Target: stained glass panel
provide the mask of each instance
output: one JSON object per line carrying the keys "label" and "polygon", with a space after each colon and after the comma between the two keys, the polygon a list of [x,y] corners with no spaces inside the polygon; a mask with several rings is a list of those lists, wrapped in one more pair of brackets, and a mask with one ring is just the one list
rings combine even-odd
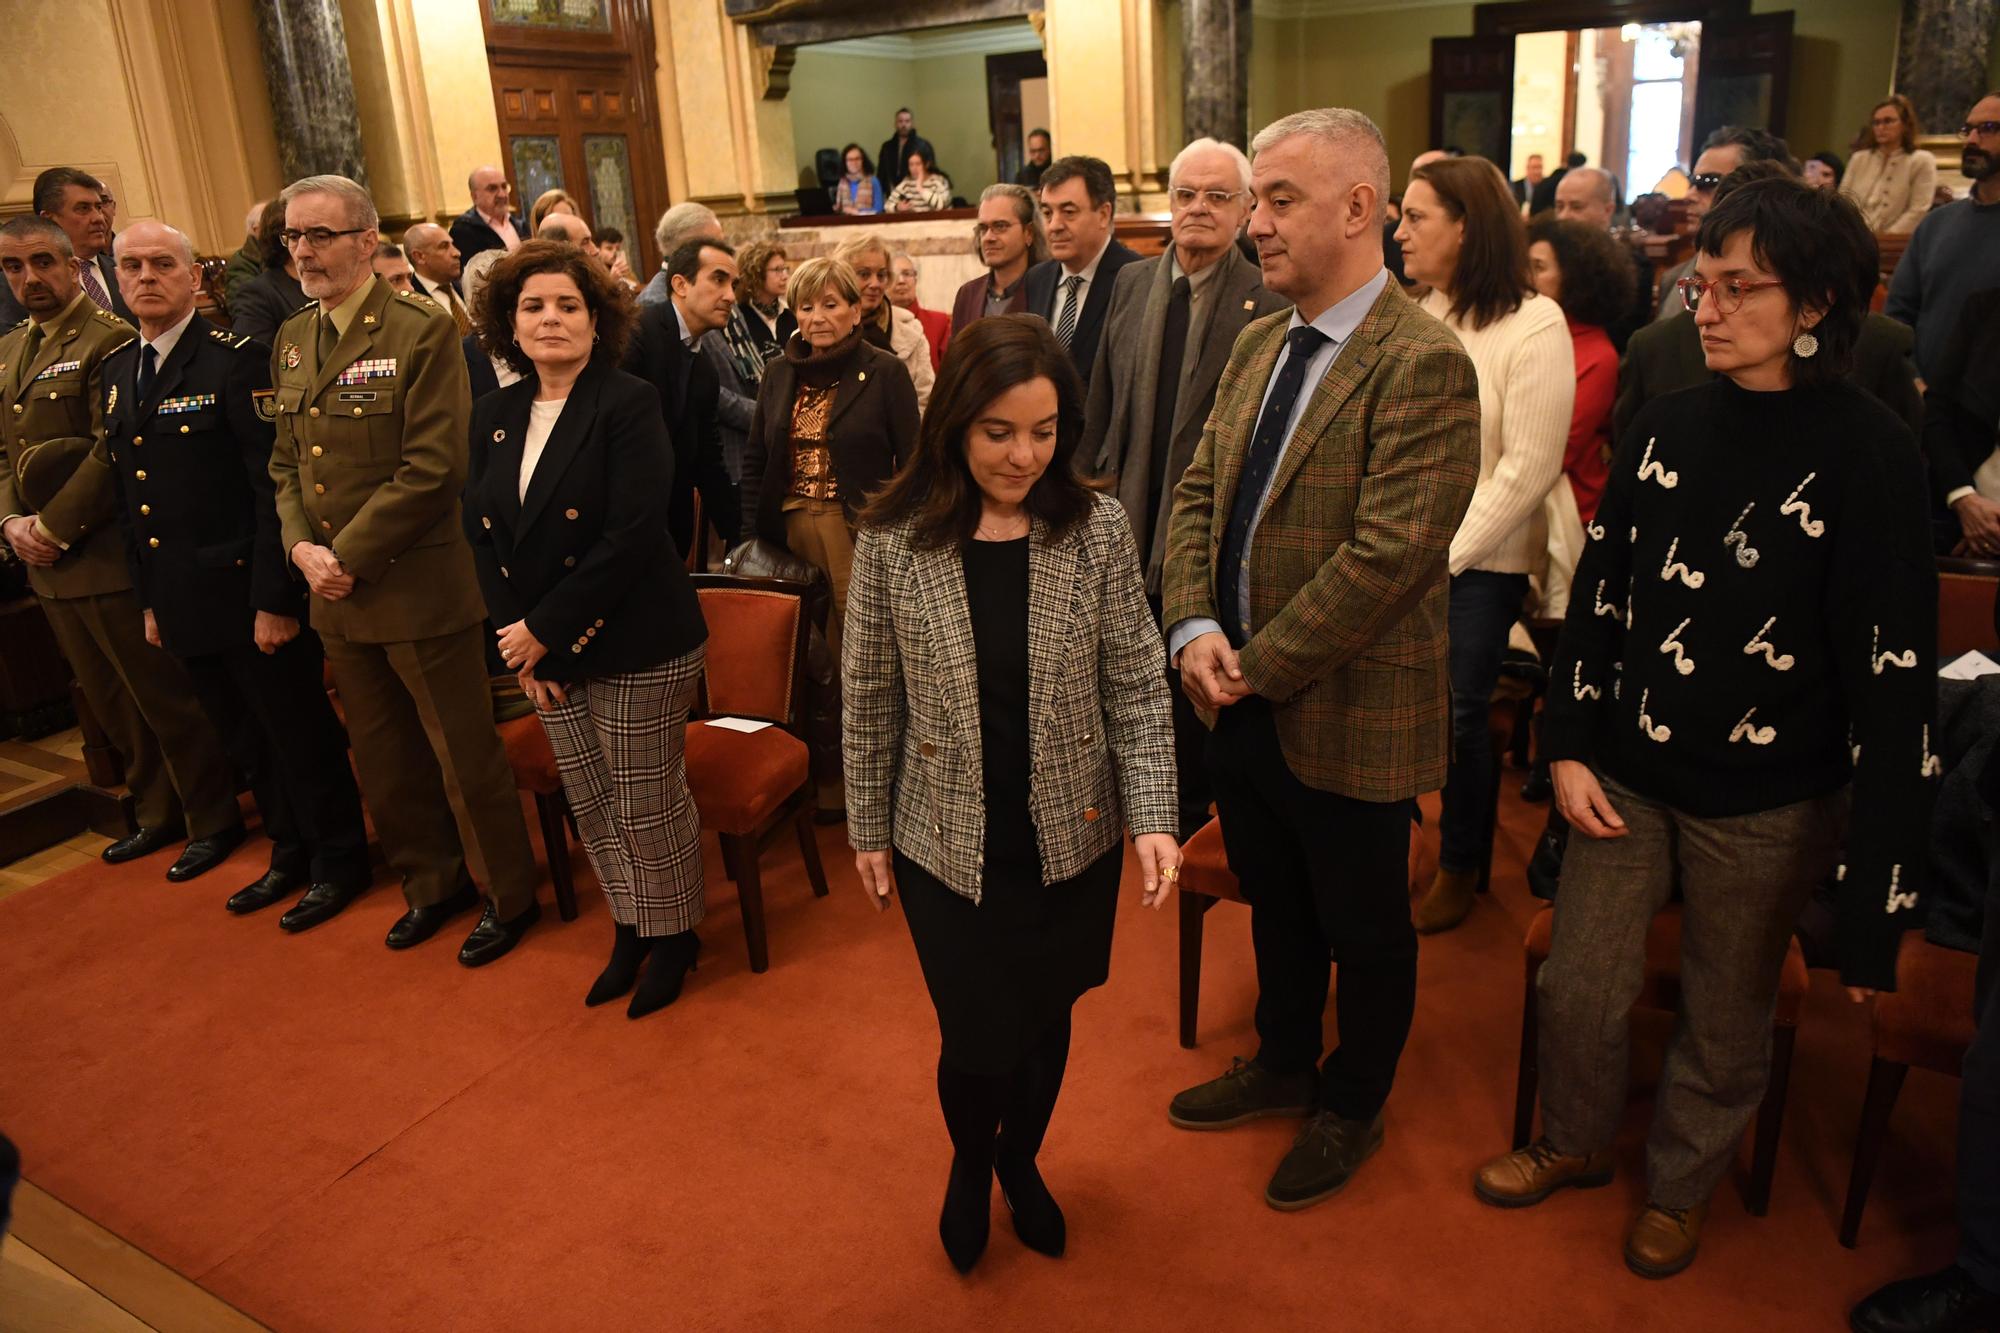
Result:
{"label": "stained glass panel", "polygon": [[489,0],[489,12],[495,25],[573,31],[610,32],[610,22],[607,0]]}
{"label": "stained glass panel", "polygon": [[624,135],[585,135],[582,141],[591,199],[591,220],[595,231],[616,227],[633,245],[638,234],[634,219],[634,193],[627,140]]}
{"label": "stained glass panel", "polygon": [[514,198],[523,203],[532,202],[547,190],[563,188],[560,142],[553,136],[513,136],[509,142],[513,171]]}

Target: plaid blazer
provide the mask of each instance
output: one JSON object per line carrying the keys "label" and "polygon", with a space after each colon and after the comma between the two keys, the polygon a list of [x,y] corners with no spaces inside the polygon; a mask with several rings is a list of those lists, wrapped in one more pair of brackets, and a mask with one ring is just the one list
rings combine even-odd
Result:
{"label": "plaid blazer", "polygon": [[[1445,555],[1477,482],[1480,453],[1479,406],[1474,366],[1448,328],[1416,306],[1391,282],[1332,361],[1285,447],[1249,553],[1251,638],[1240,655],[1247,683],[1272,702],[1283,753],[1297,778],[1315,788],[1369,801],[1401,800],[1442,786],[1450,754]],[[1163,621],[1169,627],[1192,617],[1217,617],[1213,570],[1264,393],[1283,347],[1290,313],[1258,319],[1239,335],[1199,446],[1175,493],[1163,584]]]}
{"label": "plaid blazer", "polygon": [[[1163,648],[1144,594],[1134,538],[1118,501],[1099,493],[1089,516],[1058,542],[1038,518],[1030,535],[1028,631],[1032,773],[1030,805],[1040,844],[1044,884],[1071,878],[1119,842],[1124,824],[1135,833],[1176,833],[1176,774]],[[918,548],[907,525],[862,531],[856,546],[843,630],[843,740],[850,844],[859,851],[898,849],[964,897],[981,899],[985,840],[983,768],[975,645],[959,548]]]}

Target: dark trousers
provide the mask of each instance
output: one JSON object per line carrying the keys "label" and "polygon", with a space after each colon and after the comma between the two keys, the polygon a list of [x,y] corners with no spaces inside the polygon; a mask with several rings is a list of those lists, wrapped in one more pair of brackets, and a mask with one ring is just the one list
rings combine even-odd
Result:
{"label": "dark trousers", "polygon": [[1228,862],[1249,902],[1259,985],[1255,1022],[1260,1041],[1258,1062],[1280,1074],[1314,1069],[1324,1049],[1323,1022],[1332,965],[1337,963],[1337,1043],[1321,1070],[1321,1106],[1346,1119],[1372,1120],[1387,1099],[1414,1012],[1418,949],[1408,904],[1407,861],[1414,802],[1366,802],[1311,788],[1297,778],[1283,756],[1269,702],[1254,696],[1223,708],[1208,746],[1208,771],[1215,791]]}
{"label": "dark trousers", "polygon": [[271,868],[302,879],[358,889],[369,881],[370,871],[360,798],[347,757],[347,739],[327,697],[323,680],[323,654],[318,635],[303,626],[298,636],[269,655],[248,644],[225,652],[182,659],[198,700],[219,733],[232,760],[249,779],[272,849]]}
{"label": "dark trousers", "polygon": [[1440,867],[1457,871],[1479,871],[1490,854],[1488,843],[1497,791],[1493,750],[1488,724],[1492,696],[1509,632],[1519,615],[1530,584],[1527,575],[1473,570],[1451,577],[1449,609],[1449,672],[1452,695],[1453,755],[1441,796]]}
{"label": "dark trousers", "polygon": [[2000,1143],[2000,876],[1989,881],[1976,990],[1977,1034],[1964,1060],[1958,1144],[1958,1211],[1961,1230],[1959,1262],[1987,1291],[2000,1291],[2000,1153],[1994,1146]]}

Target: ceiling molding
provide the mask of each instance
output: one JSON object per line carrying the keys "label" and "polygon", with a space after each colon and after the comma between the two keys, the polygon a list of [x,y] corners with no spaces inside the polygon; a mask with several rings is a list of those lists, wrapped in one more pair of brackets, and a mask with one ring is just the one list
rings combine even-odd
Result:
{"label": "ceiling molding", "polygon": [[1339,17],[1389,11],[1404,11],[1462,5],[1466,0],[1253,0],[1253,17],[1262,19],[1287,20]]}
{"label": "ceiling molding", "polygon": [[1032,26],[1023,21],[1016,25],[983,30],[948,32],[935,34],[917,33],[846,39],[799,47],[801,53],[808,53],[904,61],[963,54],[995,54],[1042,50],[1042,42]]}

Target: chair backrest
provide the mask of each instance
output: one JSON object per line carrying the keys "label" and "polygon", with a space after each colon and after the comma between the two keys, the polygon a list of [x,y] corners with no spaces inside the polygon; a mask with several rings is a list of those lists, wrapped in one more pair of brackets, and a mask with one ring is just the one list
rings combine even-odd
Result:
{"label": "chair backrest", "polygon": [[1995,613],[1996,596],[2000,594],[2000,564],[1984,561],[1962,560],[1947,557],[1939,559],[1938,653],[1941,661],[1977,649],[1991,656],[2000,655]]}
{"label": "chair backrest", "polygon": [[802,734],[807,675],[806,655],[810,621],[806,611],[807,585],[787,580],[701,573],[692,575],[709,632],[704,685],[705,711],[713,715],[737,716],[778,723],[796,734]]}

